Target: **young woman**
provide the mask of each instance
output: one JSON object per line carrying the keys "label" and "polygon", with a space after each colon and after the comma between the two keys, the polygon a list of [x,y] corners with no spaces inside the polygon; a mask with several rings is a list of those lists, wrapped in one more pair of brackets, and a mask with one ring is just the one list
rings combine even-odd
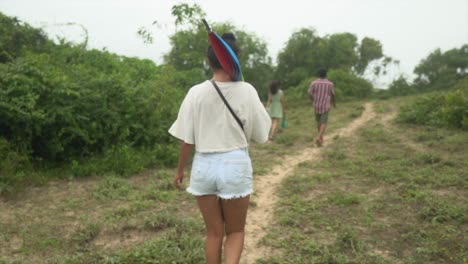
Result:
{"label": "young woman", "polygon": [[268,99],[266,107],[269,111],[270,116],[272,119],[272,126],[270,135],[269,139],[273,141],[275,139],[278,126],[279,122],[283,117],[285,113],[286,107],[284,93],[280,88],[280,81],[275,80],[271,83],[269,88]]}
{"label": "young woman", "polygon": [[[226,238],[224,245],[224,258],[226,264],[239,263],[244,242],[244,230],[250,195],[253,191],[252,163],[247,148],[251,139],[261,143],[267,142],[271,122],[268,114],[263,106],[255,89],[252,85],[241,81],[233,82],[230,77],[222,68],[211,46],[207,50],[208,61],[213,71],[212,79],[196,85],[189,90],[181,105],[177,119],[169,130],[171,134],[182,141],[177,172],[173,183],[180,189],[184,176],[184,168],[191,155],[194,146],[196,151],[193,161],[190,182],[187,191],[195,196],[206,226],[206,234],[205,251],[207,263],[220,263],[224,235]],[[229,111],[211,81],[215,82],[231,107],[243,124],[243,130]],[[239,50],[233,34],[224,34],[223,38],[237,55]]]}

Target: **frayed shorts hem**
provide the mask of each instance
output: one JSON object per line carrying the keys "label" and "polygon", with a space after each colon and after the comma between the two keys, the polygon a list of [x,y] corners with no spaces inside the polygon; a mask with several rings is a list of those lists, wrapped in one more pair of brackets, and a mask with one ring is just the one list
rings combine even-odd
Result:
{"label": "frayed shorts hem", "polygon": [[195,191],[189,188],[187,188],[186,191],[194,196],[214,195],[215,195],[219,198],[226,200],[233,199],[237,199],[246,197],[252,194],[254,190],[250,190],[239,194],[227,194],[209,193],[203,193]]}

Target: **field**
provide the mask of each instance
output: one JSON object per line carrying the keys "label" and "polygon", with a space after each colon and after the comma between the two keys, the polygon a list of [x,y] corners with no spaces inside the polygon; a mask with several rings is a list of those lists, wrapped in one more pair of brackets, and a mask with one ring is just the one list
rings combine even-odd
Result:
{"label": "field", "polygon": [[[250,151],[254,163],[256,191],[252,198],[248,219],[247,234],[243,263],[461,263],[468,261],[467,216],[468,207],[467,182],[467,166],[468,133],[458,130],[403,124],[395,121],[399,109],[408,99],[397,99],[369,102],[357,101],[342,103],[331,114],[325,147],[316,148],[311,141],[316,133],[309,103],[301,101],[292,105],[288,113],[288,127],[279,134],[275,142],[263,145],[254,144]],[[203,243],[204,225],[193,198],[185,192],[175,190],[172,185],[174,168],[157,167],[127,178],[111,175],[82,179],[56,180],[3,197],[0,203],[0,263],[204,263]]]}

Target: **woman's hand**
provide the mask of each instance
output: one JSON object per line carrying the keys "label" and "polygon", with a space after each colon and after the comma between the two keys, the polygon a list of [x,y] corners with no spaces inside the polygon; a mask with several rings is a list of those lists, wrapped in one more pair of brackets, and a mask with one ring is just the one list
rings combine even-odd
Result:
{"label": "woman's hand", "polygon": [[184,173],[182,172],[177,172],[177,173],[174,178],[174,184],[176,188],[180,190],[182,188],[182,184],[184,176]]}
{"label": "woman's hand", "polygon": [[185,165],[189,159],[193,149],[194,145],[195,144],[190,144],[183,142],[181,142],[179,159],[177,172],[175,177],[174,178],[174,184],[177,189],[181,189],[184,176],[184,171]]}

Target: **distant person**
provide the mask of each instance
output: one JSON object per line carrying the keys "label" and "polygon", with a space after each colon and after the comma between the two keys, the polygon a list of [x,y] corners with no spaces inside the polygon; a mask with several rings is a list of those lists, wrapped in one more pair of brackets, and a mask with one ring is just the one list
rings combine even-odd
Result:
{"label": "distant person", "polygon": [[284,92],[280,88],[281,83],[277,79],[270,84],[268,94],[268,99],[266,107],[269,111],[270,116],[272,119],[272,126],[269,138],[272,142],[275,139],[278,127],[279,122],[285,114],[286,108]]}
{"label": "distant person", "polygon": [[[254,87],[248,83],[241,81],[233,81],[231,77],[222,67],[212,47],[208,46],[207,58],[213,73],[211,80],[207,80],[190,88],[181,105],[177,119],[169,129],[169,133],[181,140],[181,145],[177,172],[174,178],[174,183],[177,188],[181,188],[184,175],[184,169],[195,146],[196,152],[193,161],[188,192],[195,196],[206,227],[205,253],[206,257],[206,263],[221,263],[222,246],[224,241],[224,263],[239,263],[244,244],[244,231],[250,195],[253,191],[253,173],[252,164],[248,150],[250,139],[263,144],[267,140],[271,124],[271,120]],[[239,49],[233,34],[223,34],[222,38],[232,49],[236,55]],[[228,109],[228,103],[233,112]]]}
{"label": "distant person", "polygon": [[330,101],[336,109],[336,102],[334,84],[326,78],[327,76],[327,69],[320,69],[318,73],[319,79],[313,81],[310,86],[308,90],[308,94],[313,104],[317,126],[317,129],[319,134],[315,140],[316,143],[319,147],[323,145],[323,137],[327,126],[330,107]]}

